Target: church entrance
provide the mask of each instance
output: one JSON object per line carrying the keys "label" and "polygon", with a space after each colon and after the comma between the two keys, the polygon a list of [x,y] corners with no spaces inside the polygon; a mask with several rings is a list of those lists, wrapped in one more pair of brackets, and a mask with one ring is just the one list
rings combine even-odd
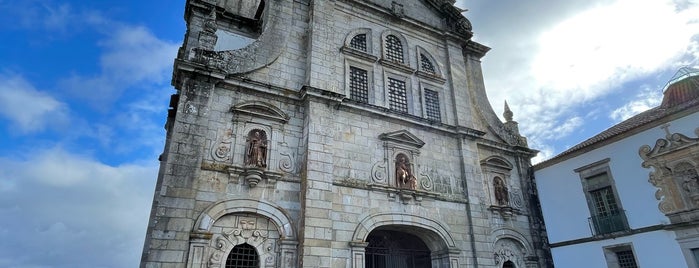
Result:
{"label": "church entrance", "polygon": [[414,235],[404,232],[388,230],[374,230],[369,235],[367,239],[368,245],[365,253],[366,259],[365,268],[431,268],[431,259],[430,250],[421,239]]}

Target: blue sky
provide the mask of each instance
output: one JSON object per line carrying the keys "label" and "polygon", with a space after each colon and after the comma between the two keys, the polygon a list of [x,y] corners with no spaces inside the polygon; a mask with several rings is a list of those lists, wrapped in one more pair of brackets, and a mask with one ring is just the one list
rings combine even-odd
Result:
{"label": "blue sky", "polygon": [[[0,267],[134,267],[138,265],[158,168],[157,158],[164,145],[164,123],[169,96],[175,92],[170,85],[172,63],[185,31],[183,16],[184,1],[128,0],[77,1],[73,0],[0,0],[0,32],[3,39],[0,59],[0,242]],[[470,9],[466,14],[474,24],[475,40],[493,48],[483,60],[486,88],[496,111],[501,114],[504,100],[508,101],[523,134],[529,138],[531,147],[541,150],[538,160],[552,156],[634,114],[658,104],[662,96],[662,88],[679,67],[699,65],[699,4],[695,1],[572,0],[568,1],[460,0],[458,6]]]}

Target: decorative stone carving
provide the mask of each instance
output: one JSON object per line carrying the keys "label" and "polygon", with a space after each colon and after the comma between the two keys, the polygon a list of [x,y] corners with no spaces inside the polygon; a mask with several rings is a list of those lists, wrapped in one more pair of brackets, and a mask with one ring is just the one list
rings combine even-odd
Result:
{"label": "decorative stone carving", "polygon": [[236,245],[247,244],[255,248],[259,255],[259,259],[265,264],[259,267],[274,267],[279,250],[277,250],[277,246],[280,236],[278,229],[274,223],[264,217],[246,214],[240,215],[229,215],[217,221],[214,226],[221,229],[220,233],[213,235],[210,246],[210,256],[207,262],[207,267],[214,268],[223,267],[227,258],[226,254],[228,254]]}
{"label": "decorative stone carving", "polygon": [[522,209],[524,205],[523,203],[523,199],[522,194],[520,190],[516,188],[512,188],[510,192],[510,204],[514,207],[518,209]]}
{"label": "decorative stone carving", "polygon": [[501,239],[496,242],[494,248],[494,259],[497,266],[501,267],[505,262],[510,261],[514,263],[516,267],[525,267],[523,258],[525,251],[524,247],[518,242],[508,238],[504,238],[506,239]]}
{"label": "decorative stone carving", "polygon": [[395,16],[399,18],[401,18],[405,17],[404,8],[402,4],[398,3],[395,1],[393,1],[392,4],[391,9],[391,13]]}
{"label": "decorative stone carving", "polygon": [[216,9],[212,8],[210,15],[204,21],[203,26],[203,30],[199,34],[199,49],[208,50],[213,50],[215,46],[218,39],[216,32],[217,28],[218,28],[216,20]]}
{"label": "decorative stone carving", "polygon": [[[642,164],[643,168],[653,168],[649,175],[649,182],[659,190],[655,193],[655,198],[660,201],[658,205],[659,210],[670,217],[672,223],[685,221],[694,218],[699,219],[699,215],[673,216],[677,214],[688,213],[699,208],[699,165],[699,138],[691,138],[679,133],[670,134],[669,124],[661,126],[666,132],[666,139],[658,139],[652,148],[648,145],[644,145],[639,148],[639,156],[644,160]],[[699,127],[694,132],[699,137]]]}
{"label": "decorative stone carving", "polygon": [[493,187],[496,201],[498,206],[508,206],[509,204],[509,194],[508,189],[501,177],[495,177],[493,181]]}
{"label": "decorative stone carving", "polygon": [[281,159],[279,161],[279,169],[285,172],[290,173],[296,173],[297,168],[296,165],[296,160],[295,154],[292,153],[287,143],[280,143],[281,152],[280,150]]}
{"label": "decorative stone carving", "polygon": [[385,162],[381,161],[383,162],[378,162],[374,164],[371,171],[372,177],[373,182],[381,184],[387,184],[386,166]]}
{"label": "decorative stone carving", "polygon": [[218,161],[227,162],[231,160],[231,149],[233,141],[233,137],[234,137],[232,129],[226,129],[221,131],[220,135],[214,146],[212,146],[211,153],[214,160]]}
{"label": "decorative stone carving", "polygon": [[249,167],[263,168],[267,168],[267,144],[268,142],[266,133],[262,130],[256,129],[251,131],[248,135],[247,140],[247,146],[245,158],[245,165]]}
{"label": "decorative stone carving", "polygon": [[[209,28],[204,21],[204,30],[200,32],[200,46],[193,49],[190,55],[191,60],[204,65],[210,68],[218,70],[226,74],[235,74],[249,72],[267,66],[276,61],[283,52],[286,46],[280,44],[285,44],[290,32],[282,24],[289,23],[285,20],[290,19],[280,15],[284,13],[283,9],[291,9],[294,1],[271,0],[264,3],[269,6],[265,12],[266,16],[262,18],[265,22],[262,27],[260,36],[251,44],[241,49],[221,51],[214,51],[211,44],[215,45],[216,41],[210,41],[202,42],[202,37],[208,37]],[[207,21],[212,19],[207,17]]]}
{"label": "decorative stone carving", "polygon": [[412,190],[416,190],[417,186],[417,180],[413,174],[411,164],[408,159],[406,155],[402,154],[398,154],[396,158],[395,166],[396,166],[395,172],[396,184],[399,188],[403,188]]}
{"label": "decorative stone carving", "polygon": [[428,175],[426,170],[422,170],[420,173],[420,183],[421,187],[425,190],[430,191],[433,189],[434,185],[434,184],[430,176]]}

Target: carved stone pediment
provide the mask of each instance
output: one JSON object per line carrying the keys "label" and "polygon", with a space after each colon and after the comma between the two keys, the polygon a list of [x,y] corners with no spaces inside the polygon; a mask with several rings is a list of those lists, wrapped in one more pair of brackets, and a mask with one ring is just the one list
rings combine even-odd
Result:
{"label": "carved stone pediment", "polygon": [[[658,139],[654,147],[652,148],[648,145],[641,146],[639,150],[639,154],[644,161],[653,161],[651,159],[668,152],[680,150],[685,147],[695,145],[699,142],[699,138],[691,138],[679,133],[674,133],[666,139]],[[695,135],[699,136],[699,127],[695,131]]]}
{"label": "carved stone pediment", "polygon": [[280,109],[270,104],[258,101],[251,101],[238,104],[231,108],[231,112],[238,114],[244,114],[249,115],[255,117],[263,118],[284,123],[289,121],[290,117]]}
{"label": "carved stone pediment", "polygon": [[659,203],[659,210],[668,216],[673,223],[690,219],[699,219],[699,213],[695,213],[699,208],[699,172],[699,127],[694,131],[698,138],[691,138],[680,133],[668,134],[665,139],[658,139],[652,148],[648,145],[644,145],[639,148],[639,154],[643,160],[642,167],[654,169],[649,173],[649,182],[658,189],[655,196]]}
{"label": "carved stone pediment", "polygon": [[414,135],[406,130],[401,130],[393,132],[384,133],[379,136],[381,140],[410,146],[416,148],[421,148],[425,143]]}
{"label": "carved stone pediment", "polygon": [[482,166],[486,166],[497,169],[508,170],[512,170],[513,166],[505,159],[501,157],[497,156],[491,156],[481,161],[480,161]]}

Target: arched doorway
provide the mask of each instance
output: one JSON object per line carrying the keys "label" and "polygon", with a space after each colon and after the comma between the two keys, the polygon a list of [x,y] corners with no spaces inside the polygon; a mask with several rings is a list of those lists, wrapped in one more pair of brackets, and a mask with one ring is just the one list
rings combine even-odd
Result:
{"label": "arched doorway", "polygon": [[516,268],[513,262],[511,261],[507,261],[503,264],[502,268]]}
{"label": "arched doorway", "polygon": [[373,230],[367,238],[368,245],[366,248],[366,259],[365,268],[431,268],[431,254],[429,249],[421,239],[414,235],[405,232],[389,230]]}

